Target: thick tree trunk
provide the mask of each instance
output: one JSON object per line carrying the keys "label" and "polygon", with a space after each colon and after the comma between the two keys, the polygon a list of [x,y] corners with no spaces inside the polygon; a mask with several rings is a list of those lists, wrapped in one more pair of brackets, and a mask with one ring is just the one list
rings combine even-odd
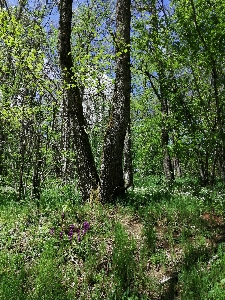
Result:
{"label": "thick tree trunk", "polygon": [[130,22],[131,18],[130,5],[130,0],[117,0],[116,17],[116,35],[115,39],[116,47],[116,72],[115,87],[111,112],[110,114],[110,118],[106,132],[104,141],[103,156],[101,167],[101,201],[104,202],[109,201],[115,197],[124,193],[125,191],[125,187],[123,173],[123,153],[125,136],[130,116],[130,89],[131,85],[130,62]]}
{"label": "thick tree trunk", "polygon": [[76,80],[76,75],[73,71],[73,64],[71,54],[71,31],[72,9],[72,0],[60,0],[59,6],[60,16],[60,21],[59,42],[58,46],[59,50],[59,56],[60,64],[63,75],[63,79],[66,86],[65,91],[68,103],[68,115],[71,120],[76,154],[76,171],[78,175],[79,185],[82,195],[84,201],[88,199],[92,191],[97,189],[99,180],[92,153],[91,148],[87,134],[85,130],[85,124],[82,105],[82,101],[80,96],[80,92]]}
{"label": "thick tree trunk", "polygon": [[[131,84],[130,65],[130,21],[131,17],[130,8],[130,0],[118,0],[117,5],[116,36],[115,40],[116,48],[116,72],[115,87],[109,121],[104,139],[103,156],[101,166],[100,195],[102,203],[108,201],[118,195],[124,193],[125,189],[123,166],[123,154],[126,132],[130,117],[130,88]],[[73,64],[71,54],[71,46],[70,42],[71,34],[72,4],[72,0],[60,0],[60,21],[59,48],[60,64],[63,74],[63,79],[66,86],[66,94],[68,106],[68,115],[71,121],[71,125],[76,153],[76,169],[78,176],[80,189],[84,201],[98,193],[99,178],[97,173],[91,148],[88,136],[85,130],[85,122],[82,105],[82,101],[77,83],[75,74],[73,72]],[[127,155],[125,158],[125,171],[127,171]],[[127,151],[130,145],[124,150]],[[129,165],[131,165],[131,159],[130,160]],[[130,176],[130,183],[132,179]]]}

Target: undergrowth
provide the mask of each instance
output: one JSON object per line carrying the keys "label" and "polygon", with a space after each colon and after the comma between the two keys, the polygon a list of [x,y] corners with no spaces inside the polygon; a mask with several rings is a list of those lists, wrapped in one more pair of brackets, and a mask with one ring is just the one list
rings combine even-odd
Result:
{"label": "undergrowth", "polygon": [[17,203],[14,191],[7,187],[1,188],[0,205],[0,299],[4,300],[27,299],[31,300],[42,299],[150,299],[180,299],[184,300],[199,299],[225,299],[225,240],[224,223],[225,191],[222,185],[212,188],[207,188],[185,181],[176,182],[173,186],[168,186],[157,178],[150,178],[137,181],[134,189],[129,191],[126,196],[113,204],[103,205],[99,203],[83,203],[73,184],[63,185],[52,183],[43,191],[38,210],[35,201],[28,199]]}

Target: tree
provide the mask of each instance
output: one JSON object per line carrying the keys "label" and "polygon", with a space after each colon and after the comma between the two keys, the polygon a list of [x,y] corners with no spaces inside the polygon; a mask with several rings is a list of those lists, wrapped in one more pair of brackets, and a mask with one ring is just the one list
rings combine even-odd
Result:
{"label": "tree", "polygon": [[[1,99],[0,103],[1,109],[0,121],[2,125],[1,130],[2,143],[3,145],[1,156],[2,175],[13,182],[18,194],[18,199],[24,197],[27,187],[27,183],[30,178],[34,167],[36,170],[36,176],[40,174],[40,170],[31,158],[35,151],[35,147],[32,141],[35,135],[34,128],[36,127],[35,116],[39,114],[40,107],[37,95],[38,84],[33,81],[42,82],[41,76],[43,68],[43,52],[40,48],[40,41],[44,44],[45,36],[40,25],[40,20],[33,18],[27,13],[23,14],[21,8],[18,13],[16,8],[10,8],[0,11],[1,27],[0,31],[1,47],[1,61],[0,65],[1,77]],[[37,192],[37,181],[33,181],[34,185]],[[41,93],[41,88],[39,85],[39,93]]]}
{"label": "tree", "polygon": [[131,17],[130,10],[130,0],[118,0],[116,14],[116,35],[115,33],[116,70],[115,87],[109,119],[104,139],[103,154],[99,179],[87,132],[85,130],[85,120],[83,111],[81,95],[77,76],[74,72],[74,66],[71,53],[71,31],[72,9],[72,1],[65,0],[61,0],[59,8],[60,14],[59,48],[60,64],[65,84],[67,101],[68,101],[68,113],[72,122],[73,132],[73,136],[76,152],[76,168],[83,200],[87,200],[100,186],[100,197],[102,202],[106,202],[125,191],[123,172],[123,153],[125,136],[130,117],[130,21]]}
{"label": "tree", "polygon": [[189,137],[188,147],[192,149],[192,157],[191,161],[198,166],[198,171],[203,184],[213,183],[215,176],[223,177],[224,159],[224,93],[224,88],[222,82],[224,67],[224,22],[222,16],[224,13],[224,6],[223,1],[205,1],[191,0],[189,1],[173,1],[174,11],[173,22],[176,35],[176,49],[179,56],[179,62],[183,69],[182,79],[183,85],[183,103],[185,103],[186,110],[184,114],[186,125],[186,133]]}
{"label": "tree", "polygon": [[24,1],[20,3],[26,6],[20,7],[10,7],[6,10],[0,10],[0,20],[2,25],[0,29],[0,39],[1,43],[0,60],[0,75],[1,79],[0,86],[0,102],[1,146],[0,160],[1,180],[3,184],[9,184],[14,188],[17,193],[17,198],[20,199],[29,193],[37,200],[40,198],[41,190],[45,183],[46,177],[55,176],[54,162],[55,158],[53,149],[53,145],[59,142],[58,126],[59,122],[59,115],[60,93],[58,97],[59,84],[57,86],[57,78],[49,68],[49,60],[47,54],[52,50],[48,48],[46,32],[42,25],[43,18],[45,15],[42,8],[31,11]]}
{"label": "tree", "polygon": [[[155,105],[150,108],[152,111],[152,119],[157,111],[156,123],[161,119],[161,123],[157,125],[160,127],[158,134],[160,133],[161,145],[158,145],[159,149],[158,152],[161,152],[161,162],[166,180],[170,182],[170,181],[174,180],[174,172],[172,162],[172,155],[171,150],[173,126],[172,123],[172,114],[170,104],[172,95],[171,90],[171,77],[173,77],[173,66],[171,46],[170,17],[169,13],[164,6],[163,1],[156,1],[142,1],[137,7],[136,14],[141,17],[136,18],[134,25],[135,31],[133,39],[135,45],[133,49],[134,55],[134,69],[138,70],[138,76],[148,83],[144,89],[149,89],[153,91],[145,94],[152,98],[152,93],[153,93],[157,100]],[[143,88],[144,82],[143,81],[142,88]]]}
{"label": "tree", "polygon": [[58,47],[61,68],[65,85],[65,94],[67,102],[69,119],[72,121],[72,128],[76,154],[76,169],[78,176],[80,189],[84,200],[88,199],[92,190],[96,190],[99,182],[99,176],[98,176],[88,136],[85,130],[85,121],[83,112],[82,101],[76,75],[73,71],[73,64],[71,52],[71,31],[72,9],[72,0],[61,0],[59,6],[60,18],[59,41],[59,49]]}
{"label": "tree", "polygon": [[115,37],[116,59],[116,69],[115,88],[112,103],[112,108],[110,114],[104,142],[102,165],[101,166],[101,197],[103,201],[112,197],[119,195],[125,191],[123,173],[123,168],[122,164],[125,134],[130,120],[130,93],[131,85],[130,62],[130,23],[131,19],[130,6],[130,0],[118,0],[116,10],[116,33]]}

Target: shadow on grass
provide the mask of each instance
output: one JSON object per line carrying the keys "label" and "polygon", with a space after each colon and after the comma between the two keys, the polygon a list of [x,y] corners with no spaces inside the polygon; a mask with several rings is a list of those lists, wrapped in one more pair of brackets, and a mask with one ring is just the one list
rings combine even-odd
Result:
{"label": "shadow on grass", "polygon": [[141,207],[145,206],[146,207],[150,204],[158,203],[162,201],[168,201],[170,200],[172,196],[170,190],[164,189],[163,188],[160,190],[150,189],[142,190],[144,191],[129,190],[126,194],[121,197],[119,197],[111,204],[119,204],[124,206],[128,206],[136,210],[137,210]]}
{"label": "shadow on grass", "polygon": [[[198,291],[198,286],[196,285],[204,286],[204,281],[207,280],[202,277],[198,276],[198,272],[200,272],[199,274],[204,270],[208,276],[210,272],[209,266],[211,261],[213,261],[213,257],[217,257],[218,250],[222,244],[225,240],[225,235],[219,240],[213,239],[213,246],[209,247],[201,245],[198,246],[189,244],[184,254],[184,257],[182,261],[178,263],[178,264],[175,268],[180,270],[176,272],[169,276],[167,281],[163,286],[161,295],[160,299],[164,300],[187,299],[185,298],[181,298],[180,291],[181,282],[180,279],[180,274],[185,275],[186,281],[190,277],[192,281],[194,280],[192,277],[193,271],[194,269],[196,273],[197,279],[195,290],[190,286],[190,290],[194,297],[193,299],[197,299],[197,294],[201,291]],[[199,268],[203,265],[205,269]],[[189,287],[185,287],[188,291]],[[218,275],[220,272],[218,269]],[[194,286],[196,284],[193,282]],[[208,287],[204,287],[205,289]]]}

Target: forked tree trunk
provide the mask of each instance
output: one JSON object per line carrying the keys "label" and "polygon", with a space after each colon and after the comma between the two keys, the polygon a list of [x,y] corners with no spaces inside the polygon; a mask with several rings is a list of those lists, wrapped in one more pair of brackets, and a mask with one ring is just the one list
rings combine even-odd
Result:
{"label": "forked tree trunk", "polygon": [[118,0],[116,10],[116,35],[115,39],[116,49],[116,72],[115,87],[111,112],[109,121],[104,140],[103,157],[101,167],[101,198],[102,202],[106,202],[119,195],[125,193],[125,187],[123,173],[123,156],[124,142],[130,116],[130,89],[131,85],[130,62],[130,23],[131,19],[130,4],[130,0]]}
{"label": "forked tree trunk", "polygon": [[59,42],[58,45],[60,65],[61,67],[63,79],[66,86],[65,91],[68,103],[68,114],[71,121],[76,154],[76,171],[78,175],[79,187],[84,201],[88,199],[92,190],[97,189],[99,180],[92,153],[91,148],[87,134],[85,130],[85,125],[81,98],[79,89],[76,80],[76,75],[73,71],[73,65],[71,53],[71,31],[72,9],[72,0],[61,0],[59,4],[60,18]]}
{"label": "forked tree trunk", "polygon": [[[116,11],[116,36],[115,40],[116,48],[116,72],[115,87],[111,112],[104,140],[103,155],[101,166],[100,183],[97,172],[88,136],[85,130],[85,121],[83,112],[81,95],[76,80],[76,74],[73,73],[73,64],[71,54],[71,45],[70,41],[71,35],[72,0],[60,0],[59,10],[60,14],[59,51],[60,64],[66,88],[66,94],[68,106],[68,114],[72,124],[74,141],[76,153],[76,169],[83,200],[92,199],[93,195],[99,194],[99,182],[100,184],[100,196],[102,202],[106,202],[119,195],[124,193],[125,189],[123,169],[123,154],[126,130],[127,130],[130,117],[130,88],[131,84],[130,65],[130,22],[131,18],[130,7],[130,0],[118,0]],[[125,162],[125,170],[128,167]]]}

